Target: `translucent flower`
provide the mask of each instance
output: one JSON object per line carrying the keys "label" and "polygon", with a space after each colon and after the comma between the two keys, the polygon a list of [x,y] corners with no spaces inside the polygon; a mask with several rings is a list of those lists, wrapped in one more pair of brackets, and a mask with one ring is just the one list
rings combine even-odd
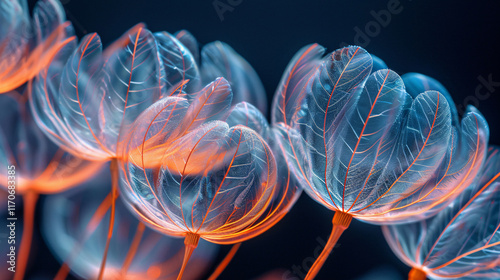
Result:
{"label": "translucent flower", "polygon": [[[307,279],[312,279],[340,235],[348,227],[352,217],[371,223],[382,224],[414,221],[434,215],[471,183],[483,162],[489,133],[486,120],[471,106],[459,124],[453,103],[448,102],[447,92],[438,92],[443,86],[426,88],[425,92],[407,91],[404,84],[411,81],[417,84],[428,80],[409,76],[406,81],[390,70],[382,69],[373,72],[373,58],[362,48],[353,46],[340,49],[322,58],[324,49],[316,44],[301,50],[292,61],[285,73],[273,104],[273,125],[281,130],[287,152],[287,162],[307,193],[319,203],[336,212],[333,222],[334,228],[326,249],[319,259],[319,263],[313,266]],[[378,61],[377,68],[384,67],[383,62]]]}
{"label": "translucent flower", "polygon": [[247,103],[240,103],[232,107],[232,93],[228,81],[220,77],[192,97],[192,101],[181,97],[166,97],[149,108],[137,119],[125,141],[120,189],[133,210],[143,221],[157,225],[163,233],[174,236],[185,236],[187,260],[200,238],[219,244],[229,244],[241,242],[262,233],[281,219],[295,201],[300,193],[295,184],[289,184],[291,179],[287,168],[278,168],[275,153],[280,153],[278,143],[272,140],[275,135],[258,109]]}
{"label": "translucent flower", "polygon": [[0,93],[4,93],[12,91],[21,86],[32,78],[47,65],[57,52],[61,48],[73,39],[72,35],[73,31],[69,23],[65,21],[65,16],[64,9],[58,0],[44,0],[38,1],[33,12],[33,19],[30,18],[26,0],[5,0],[0,2]]}
{"label": "translucent flower", "polygon": [[[200,88],[208,70],[200,71],[193,55],[181,42],[167,32],[152,33],[139,23],[103,51],[100,37],[95,33],[85,36],[78,46],[73,42],[64,48],[53,62],[37,76],[31,100],[32,109],[38,124],[52,140],[67,151],[85,159],[104,162],[111,161],[111,172],[113,176],[113,192],[117,197],[117,157],[120,147],[120,136],[128,130],[139,114],[159,99],[170,96],[184,97],[190,100],[193,93]],[[223,49],[212,50],[207,46],[201,57],[210,56],[214,61],[207,61],[200,69],[216,68],[222,75],[228,75],[242,94],[241,99],[252,98],[263,95],[254,95],[260,83],[257,76],[242,76],[252,67],[227,46],[219,43],[212,46],[222,46]],[[231,66],[227,69],[218,67],[221,62]],[[187,42],[189,46],[197,42],[192,37]],[[188,40],[186,34],[182,40]],[[215,60],[221,56],[225,59]]]}
{"label": "translucent flower", "polygon": [[489,155],[482,170],[475,183],[468,188],[447,207],[432,218],[415,223],[398,225],[384,226],[383,231],[386,238],[392,249],[400,259],[412,268],[408,279],[424,279],[428,277],[432,279],[500,279],[500,259],[499,255],[500,243],[500,149],[492,146],[489,150]]}

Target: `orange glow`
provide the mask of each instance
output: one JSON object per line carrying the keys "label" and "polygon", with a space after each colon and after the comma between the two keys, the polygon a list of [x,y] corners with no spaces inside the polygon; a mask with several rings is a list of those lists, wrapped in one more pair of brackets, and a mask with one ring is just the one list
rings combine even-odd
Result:
{"label": "orange glow", "polygon": [[160,277],[161,273],[161,268],[155,265],[152,266],[147,269],[147,273],[148,277],[152,279],[156,279]]}
{"label": "orange glow", "polygon": [[[24,84],[35,76],[50,63],[59,50],[71,41],[75,39],[75,37],[66,38],[66,33],[65,29],[69,26],[69,22],[66,22],[55,29],[47,39],[35,47],[31,52],[26,48],[23,52],[21,61],[11,61],[11,64],[2,69],[0,76],[0,93],[5,93],[13,90]],[[0,52],[4,51],[7,47],[7,42],[3,42],[0,46]]]}

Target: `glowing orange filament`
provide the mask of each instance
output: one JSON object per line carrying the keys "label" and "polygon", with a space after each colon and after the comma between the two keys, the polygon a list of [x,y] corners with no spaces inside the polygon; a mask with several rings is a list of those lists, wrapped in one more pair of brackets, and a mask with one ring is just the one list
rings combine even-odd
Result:
{"label": "glowing orange filament", "polygon": [[38,198],[38,194],[32,191],[28,191],[23,197],[24,203],[24,228],[20,248],[18,266],[18,270],[15,275],[14,280],[23,280],[28,260],[32,240],[34,219],[34,215],[36,204]]}
{"label": "glowing orange filament", "polygon": [[140,243],[145,229],[145,225],[141,222],[139,222],[133,241],[130,247],[121,270],[121,275],[124,279],[125,277],[139,246]]}
{"label": "glowing orange filament", "polygon": [[119,174],[118,173],[118,163],[116,158],[111,160],[110,168],[112,179],[112,199],[110,219],[107,239],[104,253],[102,261],[98,278],[99,280],[103,279],[104,272],[106,264],[107,256],[109,249],[109,247],[113,232],[115,215],[115,209],[116,199],[118,196],[118,178]]}
{"label": "glowing orange filament", "polygon": [[331,234],[323,250],[320,255],[314,263],[306,276],[305,280],[310,280],[314,279],[323,265],[330,254],[332,250],[335,246],[338,240],[344,231],[348,228],[350,224],[352,219],[352,215],[340,211],[336,211],[333,218],[332,222],[333,226]]}
{"label": "glowing orange filament", "polygon": [[231,249],[223,260],[218,266],[211,276],[207,279],[210,280],[216,280],[229,264],[237,252],[241,245],[241,243],[236,243]]}
{"label": "glowing orange filament", "polygon": [[181,280],[186,267],[189,260],[194,250],[197,246],[200,238],[200,235],[189,232],[188,232],[186,236],[184,241],[185,247],[185,252],[182,266],[177,278],[177,280]]}

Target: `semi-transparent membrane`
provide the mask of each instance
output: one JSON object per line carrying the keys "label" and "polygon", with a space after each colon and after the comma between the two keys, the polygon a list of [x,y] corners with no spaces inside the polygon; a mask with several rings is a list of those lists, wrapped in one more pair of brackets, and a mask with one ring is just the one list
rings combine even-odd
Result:
{"label": "semi-transparent membrane", "polygon": [[[61,147],[77,156],[98,162],[111,161],[110,170],[112,174],[112,202],[107,249],[110,243],[114,224],[115,200],[117,196],[117,155],[120,132],[124,124],[133,122],[139,113],[160,98],[164,85],[161,80],[162,63],[158,56],[157,44],[152,33],[139,24],[128,31],[103,51],[99,36],[95,33],[85,36],[78,45],[74,43],[67,46],[60,52],[54,61],[37,76],[30,101],[37,123],[52,140]],[[98,278],[102,279],[106,262],[107,248],[104,254],[101,272]]]}
{"label": "semi-transparent membrane", "polygon": [[[451,109],[446,97],[442,93],[431,90],[412,95],[406,91],[404,82],[394,71],[382,70],[371,73],[372,63],[371,56],[361,48],[349,47],[337,51],[325,57],[323,61],[309,77],[306,85],[293,98],[286,94],[278,95],[275,100],[276,112],[285,112],[280,116],[275,116],[275,123],[283,126],[287,120],[289,128],[296,130],[297,141],[305,145],[296,149],[304,152],[307,162],[302,158],[291,160],[309,195],[333,210],[339,210],[369,222],[380,223],[422,218],[433,213],[430,209],[435,209],[457,190],[462,189],[470,183],[482,162],[488,133],[486,121],[472,108],[463,118],[461,125],[453,126]],[[297,110],[287,103],[283,104],[287,99],[300,97]]]}
{"label": "semi-transparent membrane", "polygon": [[159,101],[142,113],[125,139],[126,147],[122,156],[123,161],[121,187],[124,196],[137,214],[146,221],[159,225],[164,233],[171,235],[186,236],[186,241],[194,235],[215,243],[229,244],[243,241],[263,232],[279,221],[294,203],[300,192],[295,184],[291,184],[290,174],[286,167],[277,167],[275,155],[279,156],[281,151],[272,131],[258,108],[244,102],[231,107],[232,93],[228,81],[223,78],[219,78],[187,99],[182,95],[172,95]]}
{"label": "semi-transparent membrane", "polygon": [[[394,72],[385,68],[385,64],[378,59],[375,66],[378,71],[373,71],[373,59],[363,48],[352,46],[337,50],[323,57],[324,49],[316,44],[304,48],[295,56],[285,72],[273,103],[273,125],[281,132],[289,166],[307,193],[322,205],[336,212],[331,239],[333,244],[348,225],[352,217],[368,222],[378,224],[405,222],[422,219],[434,215],[471,183],[483,162],[489,133],[486,120],[471,106],[459,124],[453,103],[448,102],[447,92],[437,92],[441,87],[428,86],[426,78],[408,76],[406,82]],[[425,83],[427,87],[412,85],[412,89],[426,88],[424,92],[406,91],[405,82]],[[312,279],[327,255],[321,257],[319,266],[313,266],[312,273],[305,279]]]}
{"label": "semi-transparent membrane", "polygon": [[60,149],[49,140],[36,125],[26,103],[20,103],[9,95],[0,97],[1,108],[0,113],[0,185],[6,189],[8,188],[8,166],[15,166],[16,178],[16,192],[22,194],[29,192],[34,192],[42,194],[51,194],[60,192],[77,185],[91,177],[101,168],[103,164],[90,162],[74,156]]}
{"label": "semi-transparent membrane", "polygon": [[[54,196],[45,200],[44,207],[43,232],[49,246],[59,260],[68,264],[73,274],[84,279],[94,279],[98,277],[108,230],[106,222],[109,218],[110,201],[109,197],[110,185],[109,175],[103,174],[96,180],[70,193]],[[114,233],[109,249],[107,266],[103,279],[175,279],[182,264],[183,254],[183,244],[182,239],[168,237],[146,227],[131,214],[121,200],[117,200]],[[217,252],[217,246],[204,241],[199,246],[199,250],[194,253],[190,262],[193,268],[186,273],[186,279],[197,279],[206,272]]]}
{"label": "semi-transparent membrane", "polygon": [[54,194],[73,187],[90,178],[101,168],[102,164],[83,160],[60,149],[49,140],[36,125],[24,99],[15,99],[16,94],[4,94],[0,98],[0,186],[9,192],[13,192],[13,196],[21,195],[23,199],[24,214],[23,221],[25,227],[20,241],[19,254],[15,279],[22,279],[27,265],[33,227],[36,203],[39,194]]}
{"label": "semi-transparent membrane", "polygon": [[[79,44],[74,43],[65,47],[51,64],[36,79],[31,100],[32,108],[38,123],[53,141],[68,151],[84,158],[97,161],[112,161],[111,170],[116,179],[116,163],[120,148],[120,137],[127,132],[137,116],[156,101],[164,97],[181,97],[191,101],[192,95],[201,89],[206,80],[203,68],[218,67],[221,76],[226,75],[233,83],[238,100],[251,99],[265,104],[264,92],[259,92],[260,81],[255,73],[246,78],[243,71],[250,71],[251,66],[227,46],[212,55],[213,59],[199,66],[189,48],[197,45],[196,40],[185,30],[176,34],[188,44],[187,48],[174,36],[166,32],[151,32],[139,24],[128,31],[119,39],[103,50],[99,36],[94,33],[85,36]],[[230,71],[219,67],[221,63],[228,65],[236,65]],[[112,233],[112,219],[110,219],[110,230]]]}
{"label": "semi-transparent membrane", "polygon": [[69,23],[65,21],[65,16],[63,8],[59,1],[55,0],[44,0],[38,1],[33,12],[33,19],[30,18],[26,0],[4,0],[0,2],[0,93],[4,93],[12,91],[21,86],[38,74],[41,69],[45,67],[59,50],[66,44],[73,39],[73,30]]}
{"label": "semi-transparent membrane", "polygon": [[474,184],[470,186],[446,208],[430,219],[415,223],[386,226],[382,227],[384,234],[391,248],[402,261],[413,268],[408,279],[425,279],[426,276],[432,279],[500,279],[500,265],[498,256],[500,247],[499,233],[500,223],[500,191],[500,151],[498,147],[490,147],[486,162]]}

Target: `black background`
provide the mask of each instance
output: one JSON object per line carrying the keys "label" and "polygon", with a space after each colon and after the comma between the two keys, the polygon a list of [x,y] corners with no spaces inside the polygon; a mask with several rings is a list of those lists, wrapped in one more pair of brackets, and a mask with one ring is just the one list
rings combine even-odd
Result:
{"label": "black background", "polygon": [[[400,0],[402,12],[392,15],[387,25],[371,36],[368,44],[355,38],[355,26],[364,31],[367,25],[372,25],[375,19],[371,11],[387,10],[388,1],[336,1],[318,0],[296,1],[243,0],[230,11],[225,11],[222,22],[210,0],[205,1],[97,0],[66,0],[64,5],[69,19],[73,21],[79,36],[92,32],[98,32],[106,45],[111,42],[136,23],[145,22],[152,31],[165,30],[172,33],[183,28],[192,32],[202,45],[217,40],[225,41],[250,62],[261,78],[270,100],[288,62],[296,51],[304,45],[315,42],[322,44],[331,52],[343,43],[360,44],[370,52],[384,59],[390,68],[401,74],[408,72],[419,72],[433,77],[442,82],[449,90],[458,106],[474,96],[476,87],[480,85],[479,76],[486,78],[490,75],[493,81],[500,81],[499,54],[500,8],[497,1],[419,1]],[[318,245],[317,238],[327,239],[331,228],[332,213],[303,194],[288,216],[273,228],[259,237],[244,243],[233,261],[219,279],[252,279],[274,269],[289,269],[294,265],[301,266],[304,259],[311,256]],[[390,265],[405,278],[409,269],[394,256],[388,247],[378,227],[355,221],[339,240],[340,247],[335,249],[317,279],[354,279],[381,265]],[[36,245],[30,260],[33,264],[28,272],[28,279],[34,276],[54,276],[59,265],[42,243],[41,237],[37,234],[34,241],[40,245]],[[500,123],[499,119],[500,89],[498,85],[488,98],[478,101],[477,106],[489,122],[491,131],[490,143],[500,145]],[[223,247],[217,261],[221,260],[229,248]],[[221,4],[232,1],[220,0]],[[481,94],[487,93],[483,87]]]}

